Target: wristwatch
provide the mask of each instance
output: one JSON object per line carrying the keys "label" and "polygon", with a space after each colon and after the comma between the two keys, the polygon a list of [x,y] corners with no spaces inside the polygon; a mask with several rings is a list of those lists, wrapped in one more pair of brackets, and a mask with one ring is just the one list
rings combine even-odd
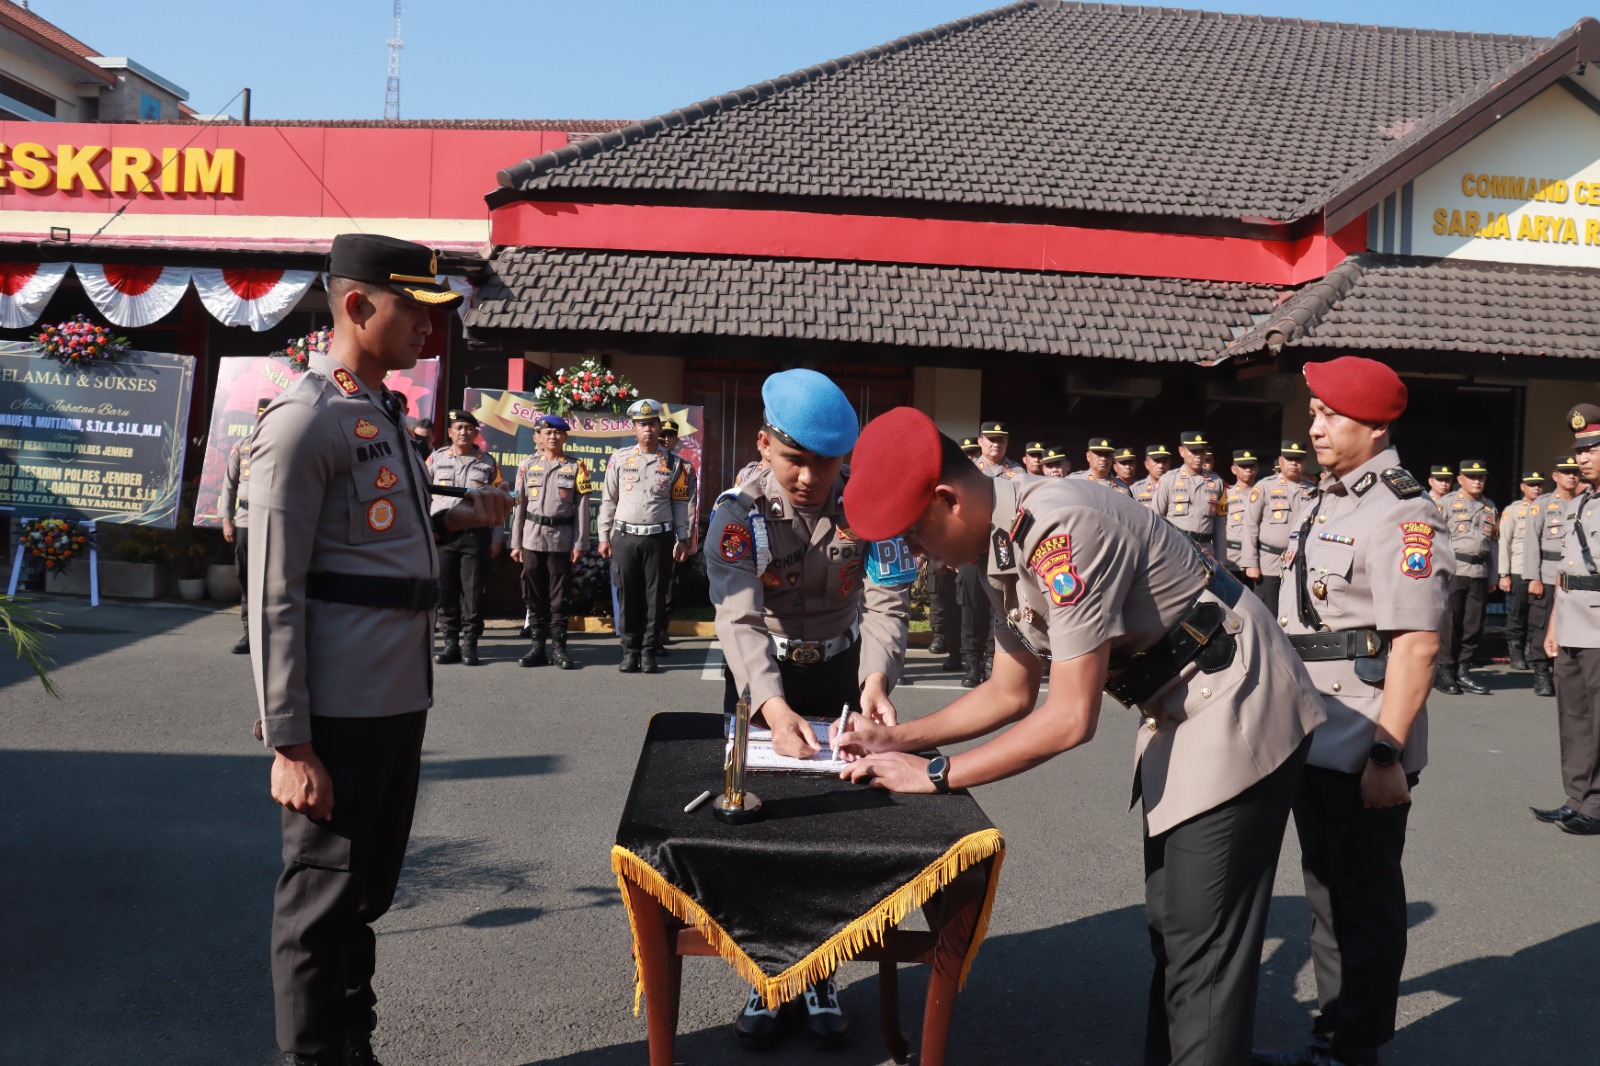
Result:
{"label": "wristwatch", "polygon": [[1399,762],[1405,752],[1403,748],[1388,741],[1378,740],[1373,743],[1369,751],[1369,760],[1375,765],[1381,768],[1386,768]]}
{"label": "wristwatch", "polygon": [[941,755],[930,760],[927,766],[928,775],[936,790],[941,793],[947,793],[951,791],[947,778],[949,766],[949,759]]}

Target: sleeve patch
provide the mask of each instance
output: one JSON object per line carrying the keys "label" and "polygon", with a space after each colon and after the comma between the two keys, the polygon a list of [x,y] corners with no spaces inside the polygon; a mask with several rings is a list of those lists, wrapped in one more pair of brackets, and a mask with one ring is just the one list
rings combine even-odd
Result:
{"label": "sleeve patch", "polygon": [[576,491],[580,494],[588,494],[592,492],[593,487],[586,463],[580,460],[577,464],[576,481]]}
{"label": "sleeve patch", "polygon": [[752,543],[751,531],[746,527],[736,523],[729,523],[722,530],[719,545],[720,554],[726,561],[735,562],[745,557],[748,553]]}
{"label": "sleeve patch", "polygon": [[1430,523],[1418,521],[1409,521],[1399,523],[1403,538],[1403,550],[1400,570],[1405,576],[1416,579],[1425,579],[1433,574],[1432,561],[1434,530]]}
{"label": "sleeve patch", "polygon": [[1056,606],[1069,607],[1079,602],[1087,588],[1072,562],[1072,550],[1070,536],[1056,535],[1042,540],[1030,556],[1029,565],[1041,580],[1046,591]]}

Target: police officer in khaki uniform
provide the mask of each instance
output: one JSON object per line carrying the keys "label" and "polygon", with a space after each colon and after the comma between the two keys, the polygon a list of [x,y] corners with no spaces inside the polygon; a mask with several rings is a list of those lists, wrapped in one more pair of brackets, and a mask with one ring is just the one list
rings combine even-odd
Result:
{"label": "police officer in khaki uniform", "polygon": [[1125,446],[1118,448],[1113,457],[1113,472],[1123,483],[1129,486],[1131,495],[1133,485],[1138,478],[1139,458],[1132,448]]}
{"label": "police officer in khaki uniform", "polygon": [[1070,472],[1071,464],[1064,447],[1060,445],[1050,445],[1047,449],[1041,465],[1042,475],[1046,477],[1057,478],[1065,478],[1073,476]]}
{"label": "police officer in khaki uniform", "polygon": [[1374,360],[1346,356],[1303,368],[1312,397],[1310,437],[1324,472],[1320,495],[1296,514],[1282,606],[1287,632],[1326,706],[1327,722],[1316,732],[1294,807],[1306,893],[1312,917],[1310,943],[1320,1005],[1308,1043],[1288,1052],[1258,1052],[1253,1061],[1281,1066],[1375,1066],[1380,1047],[1393,1037],[1407,932],[1407,906],[1402,860],[1412,789],[1427,761],[1426,704],[1451,572],[1449,540],[1440,515],[1391,445],[1391,429],[1407,406],[1407,390],[1394,370]]}
{"label": "police officer in khaki uniform", "polygon": [[1282,556],[1288,546],[1294,515],[1318,493],[1314,483],[1304,477],[1305,459],[1309,453],[1304,441],[1286,440],[1280,443],[1278,470],[1253,488],[1253,498],[1247,498],[1244,565],[1246,576],[1259,577],[1255,589],[1257,595],[1274,615],[1283,616],[1280,604],[1283,569]]}
{"label": "police officer in khaki uniform", "polygon": [[1555,603],[1545,641],[1545,652],[1554,660],[1561,770],[1566,800],[1556,809],[1529,809],[1542,821],[1558,823],[1563,830],[1576,835],[1600,836],[1600,620],[1600,567],[1595,557],[1600,548],[1600,444],[1600,406],[1584,403],[1570,409],[1566,419],[1574,435],[1574,455],[1583,480],[1582,492],[1568,505],[1560,574],[1555,593]]}
{"label": "police officer in khaki uniform", "polygon": [[[842,739],[847,751],[866,753],[845,776],[895,791],[933,792],[967,788],[1011,776],[1093,737],[1105,692],[1138,711],[1134,793],[1143,799],[1149,939],[1155,959],[1145,1043],[1146,1063],[1243,1063],[1248,1057],[1260,955],[1279,846],[1312,731],[1324,718],[1321,703],[1277,623],[1252,596],[1147,508],[1081,481],[977,478],[924,414],[899,407],[868,424],[856,445],[845,511],[858,532],[872,540],[903,534],[913,550],[947,561],[981,556],[992,607],[1005,618],[992,681],[932,715],[890,727],[856,716]],[[983,745],[929,761],[913,753],[1007,728]],[[1035,706],[1047,670],[1049,694]]]}
{"label": "police officer in khaki uniform", "polygon": [[1542,497],[1540,568],[1540,578],[1545,590],[1544,597],[1530,606],[1528,660],[1535,674],[1534,695],[1542,697],[1555,697],[1552,657],[1545,651],[1545,638],[1556,597],[1556,589],[1563,567],[1563,546],[1570,508],[1581,487],[1580,469],[1574,456],[1566,455],[1554,459],[1551,475],[1554,491]]}
{"label": "police officer in khaki uniform", "polygon": [[[658,657],[670,656],[667,646],[670,642],[668,631],[673,611],[673,601],[676,579],[677,562],[671,562],[668,571],[665,605],[661,633],[661,642],[655,650]],[[678,454],[679,432],[678,422],[671,418],[665,418],[662,423],[661,444],[662,449],[681,459]],[[698,481],[694,465],[682,459],[691,505],[691,528],[693,524],[692,504],[698,492]]]}
{"label": "police officer in khaki uniform", "polygon": [[1483,492],[1488,469],[1480,459],[1464,459],[1457,465],[1459,490],[1440,502],[1455,559],[1449,594],[1449,607],[1441,637],[1435,687],[1448,694],[1490,694],[1490,690],[1469,673],[1485,621],[1488,593],[1496,584],[1496,544],[1498,537],[1498,508]]}
{"label": "police officer in khaki uniform", "polygon": [[1204,457],[1212,452],[1209,440],[1203,431],[1191,430],[1181,432],[1179,454],[1183,465],[1164,475],[1158,483],[1150,504],[1156,513],[1163,516],[1213,559],[1225,560],[1226,488],[1220,477],[1204,468]]}
{"label": "police officer in khaki uniform", "polygon": [[[456,532],[440,544],[441,584],[440,617],[445,646],[433,659],[440,665],[463,663],[468,666],[480,665],[478,646],[483,630],[483,603],[490,561],[500,556],[504,533],[498,526],[492,529],[470,528]],[[426,464],[432,483],[464,490],[501,485],[498,463],[477,444],[480,423],[470,412],[458,409],[448,412],[448,433],[451,443],[431,453]],[[455,503],[455,497],[434,495],[431,506],[434,512],[446,511]]]}
{"label": "police officer in khaki uniform", "polygon": [[652,399],[641,399],[628,409],[638,443],[615,451],[608,462],[599,519],[599,555],[613,561],[611,569],[618,602],[618,633],[622,646],[621,672],[659,673],[656,653],[665,637],[665,599],[671,564],[685,559],[690,539],[689,504],[693,491],[686,462],[660,447],[662,405]]}
{"label": "police officer in khaki uniform", "polygon": [[1454,468],[1449,464],[1435,464],[1430,467],[1429,480],[1429,495],[1442,514],[1447,511],[1447,498],[1455,492],[1457,487],[1457,475]]}
{"label": "police officer in khaki uniform", "polygon": [[1507,508],[1502,515],[1499,529],[1497,567],[1499,574],[1499,589],[1506,594],[1507,611],[1505,629],[1510,667],[1516,670],[1529,669],[1527,645],[1542,643],[1548,611],[1541,611],[1537,626],[1530,625],[1533,607],[1547,601],[1541,574],[1541,561],[1544,508],[1541,496],[1547,482],[1539,471],[1526,471],[1520,483],[1521,499]]}
{"label": "police officer in khaki uniform", "polygon": [[[240,638],[229,650],[234,654],[248,654],[250,650],[249,632],[248,553],[248,487],[252,439],[248,437],[231,448],[226,461],[222,496],[219,510],[222,515],[222,530],[225,541],[234,545],[241,598],[240,608],[242,631]],[[258,400],[256,415],[257,423],[271,402],[270,397]]]}
{"label": "police officer in khaki uniform", "polygon": [[1106,437],[1094,437],[1089,439],[1086,452],[1086,466],[1084,470],[1071,473],[1069,477],[1104,485],[1112,490],[1131,497],[1131,487],[1117,476],[1113,469],[1113,459],[1117,450]]}
{"label": "police officer in khaki uniform", "polygon": [[[771,466],[763,477],[719,497],[707,534],[706,569],[718,632],[730,673],[723,710],[732,713],[740,691],[748,689],[750,710],[772,730],[775,751],[802,759],[821,749],[806,718],[835,719],[844,705],[891,725],[897,718],[889,697],[900,674],[908,636],[909,586],[888,587],[872,582],[867,569],[869,546],[844,520],[841,496],[848,476],[841,459],[856,444],[858,416],[837,384],[814,370],[794,369],[771,375],[763,384],[764,421],[756,442]],[[827,978],[807,992],[808,1024],[815,1039],[829,1045],[842,1041],[848,1027],[838,1008],[834,982]],[[734,1027],[744,1043],[763,1043],[777,1033],[778,1018],[753,989]]]}
{"label": "police officer in khaki uniform", "polygon": [[[948,672],[963,672],[962,616],[959,571],[941,566],[930,568],[930,626],[934,633],[929,652],[946,655],[939,669]],[[977,437],[960,438],[960,449],[965,456],[975,461],[980,453]],[[1045,465],[1053,456],[1059,460],[1065,459],[1059,448],[1047,446],[1045,456],[1041,457],[1041,469],[1046,477],[1051,473]],[[1059,476],[1065,476],[1064,470]]]}
{"label": "police officer in khaki uniform", "polygon": [[589,500],[592,487],[586,464],[564,456],[564,444],[571,426],[562,417],[545,414],[537,418],[535,432],[537,452],[519,464],[515,484],[515,504],[510,527],[511,558],[522,565],[522,589],[529,620],[531,647],[518,661],[520,667],[538,667],[553,661],[559,669],[572,669],[574,665],[566,646],[568,621],[567,600],[571,568],[589,547],[591,522]]}
{"label": "police officer in khaki uniform", "polygon": [[[1227,488],[1225,500],[1226,514],[1224,537],[1228,569],[1249,588],[1254,589],[1259,578],[1259,550],[1254,543],[1245,543],[1250,535],[1248,527],[1248,510],[1250,505],[1259,500],[1260,494],[1254,487],[1259,471],[1259,459],[1254,451],[1246,449],[1233,451],[1232,471],[1236,482]],[[1249,569],[1256,572],[1247,573],[1246,560],[1250,563]]]}
{"label": "police officer in khaki uniform", "polygon": [[[992,622],[989,601],[984,589],[983,566],[979,563],[968,563],[959,567],[959,583],[963,621],[962,648],[965,670],[961,686],[973,688],[988,676],[994,647],[991,631]],[[989,478],[1015,479],[1026,472],[1006,456],[1010,433],[1003,421],[982,421],[979,436],[980,454],[974,461],[979,471]]]}
{"label": "police officer in khaki uniform", "polygon": [[426,471],[407,441],[385,373],[414,366],[432,327],[431,310],[452,308],[462,298],[434,280],[437,266],[428,248],[391,238],[362,234],[336,237],[329,264],[328,296],[335,327],[328,353],[311,355],[309,369],[271,404],[260,420],[252,443],[250,501],[253,548],[250,555],[252,657],[264,742],[276,752],[270,775],[272,797],[281,805],[283,871],[275,892],[270,951],[279,1045],[285,1066],[371,1065],[376,941],[371,925],[386,912],[393,898],[410,830],[433,671],[428,658],[438,571],[435,538],[463,528],[503,523],[511,501],[501,489],[480,488],[431,516]]}
{"label": "police officer in khaki uniform", "polygon": [[1152,506],[1157,488],[1163,476],[1171,469],[1172,453],[1161,443],[1146,445],[1144,463],[1146,474],[1144,479],[1130,485],[1133,498],[1146,506]]}
{"label": "police officer in khaki uniform", "polygon": [[1043,476],[1043,458],[1047,451],[1047,447],[1044,442],[1035,440],[1025,443],[1023,458],[1023,466],[1028,475]]}

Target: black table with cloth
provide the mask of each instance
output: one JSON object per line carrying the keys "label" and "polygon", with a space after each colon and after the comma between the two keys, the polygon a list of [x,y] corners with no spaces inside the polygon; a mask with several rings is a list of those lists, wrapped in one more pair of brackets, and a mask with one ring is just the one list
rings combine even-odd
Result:
{"label": "black table with cloth", "polygon": [[[901,795],[844,782],[832,774],[752,771],[746,785],[764,801],[762,820],[734,827],[715,819],[709,802],[687,814],[682,808],[703,790],[722,792],[723,715],[712,713],[662,713],[652,717],[611,854],[633,931],[639,991],[647,1001],[652,1063],[671,1063],[681,955],[715,953],[723,958],[773,1006],[786,1002],[848,960],[880,961],[880,1009],[891,1051],[902,1061],[906,1052],[898,1032],[895,969],[898,960],[933,963],[920,1062],[941,1062],[951,1003],[983,940],[1003,855],[1004,841],[969,794]],[[923,908],[931,931],[924,934],[893,928],[916,908]]]}

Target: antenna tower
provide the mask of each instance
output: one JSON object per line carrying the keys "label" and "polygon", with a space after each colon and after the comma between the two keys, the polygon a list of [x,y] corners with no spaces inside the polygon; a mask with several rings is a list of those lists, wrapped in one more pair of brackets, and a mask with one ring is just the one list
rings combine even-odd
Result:
{"label": "antenna tower", "polygon": [[387,42],[388,50],[388,66],[384,115],[385,120],[392,121],[400,119],[400,79],[401,51],[404,47],[401,32],[401,25],[403,5],[401,0],[394,0],[391,36]]}

